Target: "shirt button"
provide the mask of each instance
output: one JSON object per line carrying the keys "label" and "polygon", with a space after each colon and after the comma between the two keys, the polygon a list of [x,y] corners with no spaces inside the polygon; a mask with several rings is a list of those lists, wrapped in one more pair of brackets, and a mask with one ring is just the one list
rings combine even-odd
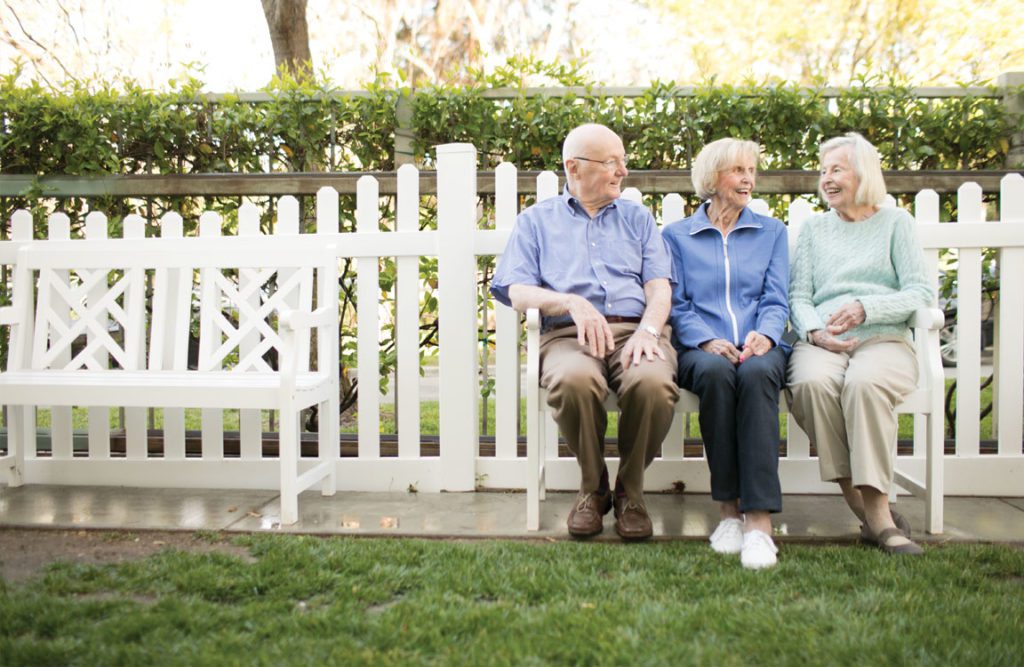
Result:
{"label": "shirt button", "polygon": [[608,303],[607,306],[609,308],[613,307],[612,306],[612,303]]}

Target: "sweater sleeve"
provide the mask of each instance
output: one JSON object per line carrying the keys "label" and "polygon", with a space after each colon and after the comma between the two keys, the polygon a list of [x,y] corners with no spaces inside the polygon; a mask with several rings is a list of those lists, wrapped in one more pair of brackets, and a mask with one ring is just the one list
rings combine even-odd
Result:
{"label": "sweater sleeve", "polygon": [[799,234],[794,259],[791,266],[789,294],[791,323],[800,338],[805,338],[808,331],[823,328],[824,324],[815,309],[813,301],[814,286],[813,275],[813,241],[814,223],[819,217],[815,216],[804,222]]}
{"label": "sweater sleeve", "polygon": [[893,236],[890,248],[891,258],[898,282],[898,290],[888,294],[866,295],[858,298],[865,310],[865,325],[904,323],[916,309],[929,306],[933,303],[935,295],[934,290],[928,281],[922,249],[916,234],[916,223],[906,211],[901,211],[893,226]]}
{"label": "sweater sleeve", "polygon": [[771,258],[764,279],[764,287],[756,317],[756,330],[770,339],[777,346],[780,342],[789,313],[787,294],[789,275],[788,233],[784,225],[778,222],[778,229],[773,246]]}

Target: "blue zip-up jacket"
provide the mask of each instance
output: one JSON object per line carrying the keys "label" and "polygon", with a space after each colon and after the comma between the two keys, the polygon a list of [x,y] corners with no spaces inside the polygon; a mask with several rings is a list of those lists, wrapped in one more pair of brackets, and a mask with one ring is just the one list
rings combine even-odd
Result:
{"label": "blue zip-up jacket", "polygon": [[777,219],[757,214],[746,208],[741,213],[734,228],[726,238],[714,227],[707,215],[707,201],[691,216],[666,226],[662,233],[673,257],[673,268],[676,276],[670,320],[676,349],[694,348],[712,339],[726,339],[740,349],[749,331],[756,330],[787,350],[789,346],[781,341],[789,312],[787,295],[789,279],[788,235],[785,225]]}

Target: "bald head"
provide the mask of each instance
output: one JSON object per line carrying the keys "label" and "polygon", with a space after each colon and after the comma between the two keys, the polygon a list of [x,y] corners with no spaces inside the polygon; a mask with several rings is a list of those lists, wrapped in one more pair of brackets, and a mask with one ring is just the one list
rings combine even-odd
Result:
{"label": "bald head", "polygon": [[604,125],[593,123],[578,126],[569,132],[563,143],[562,157],[563,165],[568,160],[581,155],[585,155],[588,147],[593,144],[601,144],[608,141],[621,141],[617,134]]}

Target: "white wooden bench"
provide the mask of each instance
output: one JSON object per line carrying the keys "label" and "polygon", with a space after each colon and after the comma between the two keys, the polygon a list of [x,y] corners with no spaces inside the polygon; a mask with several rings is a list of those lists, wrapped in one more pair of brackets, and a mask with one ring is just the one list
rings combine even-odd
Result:
{"label": "white wooden bench", "polygon": [[[939,348],[938,332],[944,322],[944,316],[939,309],[919,309],[910,319],[919,366],[918,388],[896,409],[898,413],[920,415],[924,422],[921,429],[915,428],[915,438],[923,438],[926,455],[925,480],[916,479],[897,469],[894,479],[898,485],[925,500],[925,522],[928,533],[941,533],[943,529],[943,476],[942,469],[944,450],[943,425],[943,401],[944,379]],[[527,311],[527,369],[526,373],[527,409],[527,530],[538,531],[540,524],[540,502],[546,497],[545,465],[548,452],[556,451],[558,432],[547,404],[547,391],[540,386],[540,314],[535,308]],[[698,396],[682,388],[675,408],[677,421],[699,411]],[[604,406],[610,411],[618,411],[615,394],[610,392]],[[784,390],[780,399],[780,412],[789,412]],[[681,437],[682,429],[672,428],[668,437]],[[790,421],[791,434],[797,428],[794,421]]]}
{"label": "white wooden bench", "polygon": [[[335,248],[314,236],[162,238],[143,239],[142,220],[130,215],[124,239],[32,242],[18,250],[12,306],[0,309],[0,324],[12,327],[7,371],[0,374],[0,403],[9,407],[7,472],[13,486],[21,483],[26,451],[34,451],[36,437],[35,406],[87,406],[278,410],[280,417],[280,484],[282,524],[297,522],[298,493],[320,482],[323,495],[334,495],[338,436],[338,410],[338,274]],[[319,461],[300,463],[299,410],[320,405]],[[188,369],[188,344],[194,304],[198,300],[199,357],[197,369]],[[266,358],[275,349],[280,370],[274,370]],[[317,330],[317,349],[311,354],[311,330]],[[84,335],[87,344],[79,351],[72,345]]]}

